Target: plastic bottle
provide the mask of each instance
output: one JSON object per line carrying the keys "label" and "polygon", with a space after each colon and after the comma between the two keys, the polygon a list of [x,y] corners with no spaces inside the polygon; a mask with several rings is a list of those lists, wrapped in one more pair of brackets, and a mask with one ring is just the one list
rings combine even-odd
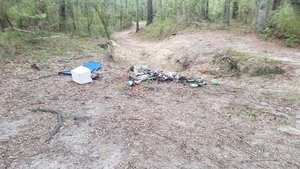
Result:
{"label": "plastic bottle", "polygon": [[214,85],[220,85],[220,83],[216,81],[213,80],[209,82],[211,83],[209,84]]}

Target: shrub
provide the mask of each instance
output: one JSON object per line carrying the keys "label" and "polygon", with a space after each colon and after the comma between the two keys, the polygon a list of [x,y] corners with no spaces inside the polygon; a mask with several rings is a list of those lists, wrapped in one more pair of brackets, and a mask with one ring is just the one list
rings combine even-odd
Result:
{"label": "shrub", "polygon": [[299,37],[300,35],[300,24],[299,19],[300,21],[300,16],[298,16],[293,7],[288,3],[284,3],[278,10],[278,11],[274,13],[271,19],[271,21],[275,26],[275,28],[284,33],[288,35],[294,35],[295,37]]}

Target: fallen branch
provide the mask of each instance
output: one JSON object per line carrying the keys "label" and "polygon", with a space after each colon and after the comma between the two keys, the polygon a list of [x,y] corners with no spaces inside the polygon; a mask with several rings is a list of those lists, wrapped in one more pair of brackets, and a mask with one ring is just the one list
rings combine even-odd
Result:
{"label": "fallen branch", "polygon": [[58,123],[55,128],[50,134],[49,137],[44,141],[47,143],[51,142],[50,141],[56,133],[58,133],[60,129],[62,126],[62,118],[61,114],[53,110],[47,109],[35,109],[32,111],[36,112],[40,111],[41,112],[49,112],[53,114],[56,114],[57,115],[57,119]]}
{"label": "fallen branch", "polygon": [[47,39],[56,38],[60,38],[62,36],[58,36],[59,35],[56,36],[44,37],[34,38],[29,40],[38,40]]}
{"label": "fallen branch", "polygon": [[24,30],[13,27],[12,28],[20,32],[24,32],[28,33],[37,34],[35,32]]}

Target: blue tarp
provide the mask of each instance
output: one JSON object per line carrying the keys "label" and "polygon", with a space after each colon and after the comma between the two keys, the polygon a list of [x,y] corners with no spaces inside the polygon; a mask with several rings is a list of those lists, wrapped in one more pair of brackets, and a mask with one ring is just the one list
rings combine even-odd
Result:
{"label": "blue tarp", "polygon": [[[84,63],[81,65],[91,70],[91,72],[98,70],[102,65],[102,63],[94,61],[89,61]],[[71,70],[67,70],[65,71],[61,71],[57,74],[66,75],[71,75]]]}

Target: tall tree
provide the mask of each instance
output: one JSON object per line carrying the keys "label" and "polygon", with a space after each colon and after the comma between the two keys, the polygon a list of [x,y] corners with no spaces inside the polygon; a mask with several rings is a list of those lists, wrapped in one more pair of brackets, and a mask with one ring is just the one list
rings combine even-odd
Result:
{"label": "tall tree", "polygon": [[209,0],[206,0],[206,6],[205,15],[205,19],[208,20],[209,18]]}
{"label": "tall tree", "polygon": [[[110,35],[108,30],[108,26],[109,28],[108,22],[104,16],[104,13],[103,12],[101,13],[98,8],[98,6],[94,5],[93,7],[97,13],[100,20],[104,28],[107,38],[110,40]],[[102,9],[101,11],[103,11]]]}
{"label": "tall tree", "polygon": [[225,21],[224,22],[226,26],[229,26],[230,24],[230,4],[231,0],[226,0],[225,7]]}
{"label": "tall tree", "polygon": [[59,30],[62,31],[66,31],[66,21],[67,17],[66,12],[66,2],[65,0],[61,0],[61,2],[59,6]]}
{"label": "tall tree", "polygon": [[233,19],[237,19],[238,18],[239,6],[238,1],[236,0],[233,2],[233,8],[232,17]]}
{"label": "tall tree", "polygon": [[147,21],[146,25],[150,25],[153,21],[153,5],[152,0],[147,0]]}
{"label": "tall tree", "polygon": [[256,21],[256,25],[255,30],[258,34],[259,33],[262,31],[265,24],[265,22],[267,15],[267,9],[268,5],[267,2],[269,1],[265,0],[258,0],[258,11]]}
{"label": "tall tree", "polygon": [[136,0],[136,32],[138,32],[140,30],[139,25],[139,0]]}

